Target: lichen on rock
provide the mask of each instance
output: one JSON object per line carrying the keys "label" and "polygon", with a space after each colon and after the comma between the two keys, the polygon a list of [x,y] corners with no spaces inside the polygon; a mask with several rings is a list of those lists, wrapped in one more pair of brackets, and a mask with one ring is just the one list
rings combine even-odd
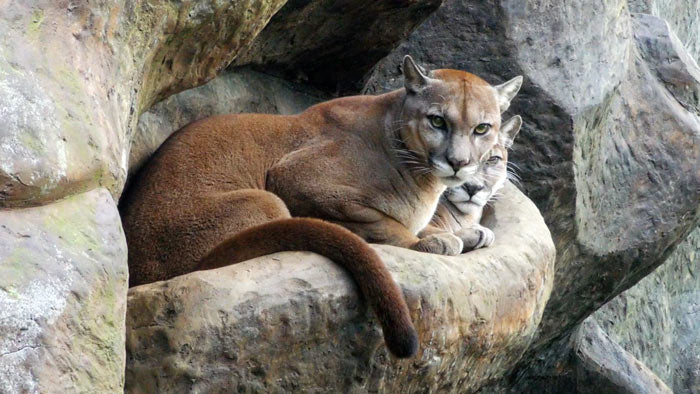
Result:
{"label": "lichen on rock", "polygon": [[81,391],[118,392],[123,387],[125,354],[123,329],[126,309],[127,269],[125,240],[115,203],[105,189],[97,189],[47,206],[6,211],[0,211],[0,366],[0,392],[62,392]]}

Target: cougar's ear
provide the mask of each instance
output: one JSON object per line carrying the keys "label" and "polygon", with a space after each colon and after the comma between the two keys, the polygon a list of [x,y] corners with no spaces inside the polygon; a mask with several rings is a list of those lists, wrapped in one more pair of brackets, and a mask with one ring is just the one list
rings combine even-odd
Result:
{"label": "cougar's ear", "polygon": [[404,77],[404,82],[406,90],[411,93],[415,93],[427,86],[428,82],[428,78],[420,69],[413,60],[410,55],[406,55],[403,60],[403,64],[402,69]]}
{"label": "cougar's ear", "polygon": [[501,113],[505,112],[508,108],[511,101],[519,91],[523,81],[523,76],[518,76],[502,84],[495,86],[497,93],[498,104],[500,108]]}
{"label": "cougar's ear", "polygon": [[519,115],[515,115],[502,124],[500,130],[500,135],[501,141],[505,148],[508,149],[512,146],[513,142],[519,131],[522,125],[522,119]]}

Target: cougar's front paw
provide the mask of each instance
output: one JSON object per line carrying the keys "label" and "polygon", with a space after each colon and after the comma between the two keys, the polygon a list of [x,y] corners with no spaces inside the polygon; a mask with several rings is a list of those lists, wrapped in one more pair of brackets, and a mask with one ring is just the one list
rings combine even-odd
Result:
{"label": "cougar's front paw", "polygon": [[463,252],[465,252],[489,246],[495,241],[495,234],[489,229],[480,225],[476,224],[469,227],[463,228],[454,234],[463,241]]}
{"label": "cougar's front paw", "polygon": [[445,232],[446,233],[441,233],[429,235],[421,239],[415,244],[411,248],[415,250],[429,253],[445,255],[457,255],[463,252],[463,241],[454,234]]}

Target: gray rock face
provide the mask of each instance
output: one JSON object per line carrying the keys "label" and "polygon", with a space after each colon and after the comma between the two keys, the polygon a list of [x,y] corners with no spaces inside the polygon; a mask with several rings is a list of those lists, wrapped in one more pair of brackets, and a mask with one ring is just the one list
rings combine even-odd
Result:
{"label": "gray rock face", "polygon": [[441,4],[441,0],[390,1],[360,0],[339,2],[334,0],[298,0],[288,2],[271,20],[253,44],[234,61],[235,65],[251,64],[264,69],[278,72],[292,80],[299,80],[332,92],[356,92],[361,86],[360,81],[376,62],[388,53],[432,12]]}
{"label": "gray rock face", "polygon": [[421,348],[417,357],[410,360],[394,360],[386,350],[379,328],[345,272],[326,259],[309,253],[289,252],[264,257],[217,270],[200,272],[130,289],[127,322],[127,392],[190,391],[289,392],[465,392],[477,390],[485,381],[502,376],[510,370],[528,346],[537,326],[552,283],[554,251],[549,233],[535,206],[510,184],[486,224],[494,229],[496,241],[493,246],[455,257],[437,256],[389,246],[375,246],[403,290],[420,336]]}
{"label": "gray rock face", "polygon": [[[698,304],[700,297],[700,281],[696,272],[700,253],[700,228],[696,228],[686,240],[675,250],[666,263],[636,285],[611,301],[595,313],[595,317],[614,340],[647,365],[677,393],[700,393],[700,329],[697,322]],[[696,1],[673,2],[636,1],[630,3],[630,10],[652,14],[666,20],[690,54],[697,61],[700,57],[699,36],[700,12]],[[665,81],[674,81],[679,74],[673,71],[679,63],[678,55],[665,50],[661,47],[657,49],[657,59],[668,59],[660,63],[660,78]],[[696,110],[697,92],[683,82],[666,84],[670,87],[680,85],[673,92],[674,97],[691,111]]]}
{"label": "gray rock face", "polygon": [[99,189],[42,207],[0,211],[0,393],[32,392],[117,392],[122,390],[124,381],[124,325],[128,269],[125,238],[114,201],[105,189]]}
{"label": "gray rock face", "polygon": [[250,0],[234,2],[118,1],[94,3],[43,0],[30,2],[12,1],[0,8],[0,130],[0,207],[36,205],[100,186],[107,187],[117,199],[127,175],[129,142],[139,114],[153,103],[171,94],[206,82],[229,63],[238,51],[252,40],[285,1],[281,0]]}
{"label": "gray rock face", "polygon": [[647,15],[629,13],[623,0],[599,3],[546,1],[502,1],[495,4],[469,1],[449,1],[412,34],[409,39],[378,64],[365,86],[368,92],[379,92],[401,84],[397,68],[403,55],[409,53],[430,68],[452,67],[469,70],[494,83],[523,73],[526,83],[510,110],[523,116],[525,123],[510,158],[518,164],[526,193],[539,206],[553,234],[558,254],[554,290],[535,341],[516,374],[520,391],[541,389],[544,378],[558,379],[557,360],[569,351],[570,341],[559,340],[602,304],[635,283],[668,258],[669,251],[697,225],[700,196],[700,124],[697,107],[698,67],[663,20]]}
{"label": "gray rock face", "polygon": [[628,394],[648,394],[657,393],[671,394],[672,392],[654,373],[616,343],[610,340],[594,319],[588,318],[580,327],[575,337],[575,356],[577,361],[576,376],[577,381],[576,392],[596,394],[605,393]]}
{"label": "gray rock face", "polygon": [[132,142],[129,162],[131,174],[138,169],[144,162],[164,141],[171,134],[192,121],[214,115],[232,113],[259,113],[290,114],[299,113],[311,105],[329,98],[328,95],[303,85],[291,83],[282,79],[247,69],[239,69],[234,72],[227,72],[202,86],[179,93],[155,105],[141,116]]}
{"label": "gray rock face", "polygon": [[697,60],[700,60],[700,2],[696,0],[673,1],[655,0],[632,0],[628,2],[631,11],[639,13],[651,14],[667,21],[673,30],[684,44],[689,53]]}
{"label": "gray rock face", "polygon": [[700,267],[700,229],[695,229],[684,243],[678,246],[666,263],[636,285],[608,303],[594,314],[596,318],[614,340],[645,364],[673,388],[674,393],[690,394],[700,392],[700,320],[696,317],[700,309]]}

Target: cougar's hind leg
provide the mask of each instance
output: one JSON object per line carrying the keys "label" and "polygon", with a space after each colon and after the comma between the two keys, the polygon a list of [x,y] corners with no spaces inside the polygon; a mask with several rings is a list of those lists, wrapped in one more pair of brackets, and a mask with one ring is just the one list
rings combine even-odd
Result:
{"label": "cougar's hind leg", "polygon": [[246,189],[223,193],[207,195],[205,199],[201,202],[202,206],[198,209],[199,219],[197,237],[202,245],[197,245],[198,252],[193,260],[199,261],[205,255],[218,245],[233,235],[250,228],[278,219],[285,219],[291,217],[288,209],[283,201],[274,194],[263,190],[251,189]]}
{"label": "cougar's hind leg", "polygon": [[145,251],[134,251],[130,243],[130,258],[129,265],[131,286],[167,279],[196,270],[199,260],[219,244],[233,235],[246,229],[277,219],[289,218],[290,214],[284,202],[274,194],[263,190],[253,189],[244,189],[234,191],[208,194],[195,197],[184,207],[158,225],[160,236],[155,239],[133,239],[133,246]]}

